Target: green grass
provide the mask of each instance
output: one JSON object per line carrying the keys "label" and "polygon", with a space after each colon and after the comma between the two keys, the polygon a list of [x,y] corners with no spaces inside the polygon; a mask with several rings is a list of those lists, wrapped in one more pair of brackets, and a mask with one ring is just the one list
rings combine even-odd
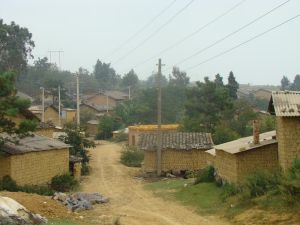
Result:
{"label": "green grass", "polygon": [[[222,200],[220,196],[223,189],[217,187],[214,183],[201,183],[193,186],[193,182],[191,179],[187,180],[182,179],[178,180],[179,179],[173,180],[168,180],[151,183],[146,185],[145,188],[152,191],[157,195],[164,198],[171,200],[175,200],[180,202],[185,205],[194,207],[199,213],[204,214],[213,214],[218,212],[224,210],[225,204]],[[185,183],[188,186],[184,187]]]}
{"label": "green grass", "polygon": [[[89,221],[90,222],[77,220],[76,221],[74,220],[58,219],[50,219],[47,224],[52,225],[96,225],[96,223],[92,223]],[[99,225],[99,223],[97,224]]]}

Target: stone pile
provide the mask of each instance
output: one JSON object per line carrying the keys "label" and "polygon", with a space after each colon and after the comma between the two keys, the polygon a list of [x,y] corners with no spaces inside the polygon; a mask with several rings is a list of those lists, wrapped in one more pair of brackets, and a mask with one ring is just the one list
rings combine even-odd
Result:
{"label": "stone pile", "polygon": [[38,214],[35,214],[26,209],[26,208],[14,200],[10,198],[6,197],[0,197],[0,225],[21,225],[40,224],[47,223],[47,219],[43,217]]}
{"label": "stone pile", "polygon": [[79,211],[92,209],[94,204],[100,204],[107,203],[109,200],[105,197],[98,193],[90,193],[78,192],[68,195],[64,193],[63,193],[58,192],[54,194],[53,199],[59,201],[72,211],[76,211],[77,212]]}

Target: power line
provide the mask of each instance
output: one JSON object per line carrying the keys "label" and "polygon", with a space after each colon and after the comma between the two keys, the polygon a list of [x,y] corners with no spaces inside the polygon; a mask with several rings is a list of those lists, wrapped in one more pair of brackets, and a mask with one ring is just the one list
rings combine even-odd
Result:
{"label": "power line", "polygon": [[159,17],[173,5],[177,0],[174,0],[169,4],[162,10],[153,18],[140,29],[136,32],[120,45],[115,49],[111,52],[107,58],[112,56],[113,55],[122,48],[130,42],[146,29],[149,26],[157,20],[158,18]]}
{"label": "power line", "polygon": [[135,47],[129,51],[121,57],[117,59],[114,63],[117,63],[121,61],[127,57],[134,52],[134,51],[142,46],[150,39],[154,36],[166,26],[171,22],[180,14],[192,4],[195,0],[190,0],[185,6],[178,11],[168,20],[166,22],[153,32],[146,38]]}
{"label": "power line", "polygon": [[220,15],[210,21],[204,25],[200,27],[195,31],[186,36],[180,40],[160,51],[160,52],[153,56],[137,64],[134,68],[139,66],[153,59],[170,50],[187,40],[206,28],[219,20],[241,5],[241,4],[245,2],[247,0],[243,0],[224,12]]}
{"label": "power line", "polygon": [[231,48],[216,55],[195,65],[188,68],[187,69],[187,70],[191,70],[203,64],[212,60],[228,53],[250,42],[272,31],[295,19],[299,17],[300,17],[300,14],[297,15],[273,27],[251,38]]}
{"label": "power line", "polygon": [[275,11],[289,2],[291,0],[288,0],[284,2],[273,8],[267,12],[258,17],[246,24],[232,32],[222,38],[207,46],[198,51],[182,60],[174,64],[176,65],[181,64],[192,58],[197,55],[198,55],[203,52],[211,48],[237,33],[241,31],[251,25],[263,18],[271,13]]}

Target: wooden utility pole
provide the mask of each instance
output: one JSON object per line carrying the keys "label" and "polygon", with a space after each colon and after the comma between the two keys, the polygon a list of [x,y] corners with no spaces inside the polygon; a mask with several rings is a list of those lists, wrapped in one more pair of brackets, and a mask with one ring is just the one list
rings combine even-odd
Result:
{"label": "wooden utility pole", "polygon": [[79,90],[79,75],[77,72],[76,76],[77,92],[77,126],[81,125],[80,124],[80,105]]}
{"label": "wooden utility pole", "polygon": [[160,176],[161,176],[162,169],[161,166],[162,148],[162,139],[161,120],[161,75],[161,69],[162,65],[161,63],[161,59],[159,59],[158,61],[158,65],[157,84],[158,89],[157,108],[157,175]]}
{"label": "wooden utility pole", "polygon": [[45,96],[45,91],[44,87],[41,87],[42,93],[42,122],[45,122],[45,100],[44,102]]}
{"label": "wooden utility pole", "polygon": [[59,126],[61,126],[61,97],[60,88],[60,84],[58,87],[58,103],[59,117]]}

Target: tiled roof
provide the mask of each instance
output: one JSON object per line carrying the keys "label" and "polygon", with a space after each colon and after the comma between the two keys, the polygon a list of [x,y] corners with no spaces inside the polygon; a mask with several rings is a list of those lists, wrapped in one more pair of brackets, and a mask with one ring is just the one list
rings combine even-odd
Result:
{"label": "tiled roof", "polygon": [[269,103],[268,112],[269,112],[274,115],[278,116],[287,117],[300,116],[300,92],[298,91],[273,91],[272,94],[271,99]]}
{"label": "tiled roof", "polygon": [[[190,150],[193,149],[206,150],[212,148],[213,144],[212,137],[211,139],[211,134],[207,133],[194,133],[174,132],[162,132],[162,149]],[[156,150],[157,146],[157,137],[158,137],[157,133],[151,133],[153,134],[147,133],[149,134],[141,134],[139,140],[139,147],[143,150]]]}
{"label": "tiled roof", "polygon": [[24,138],[15,138],[8,135],[2,134],[1,136],[7,140],[2,148],[3,151],[11,155],[23,154],[31,152],[36,152],[43,151],[60,149],[69,148],[70,146],[60,141],[50,138],[47,137],[34,134],[33,136],[29,136]]}

